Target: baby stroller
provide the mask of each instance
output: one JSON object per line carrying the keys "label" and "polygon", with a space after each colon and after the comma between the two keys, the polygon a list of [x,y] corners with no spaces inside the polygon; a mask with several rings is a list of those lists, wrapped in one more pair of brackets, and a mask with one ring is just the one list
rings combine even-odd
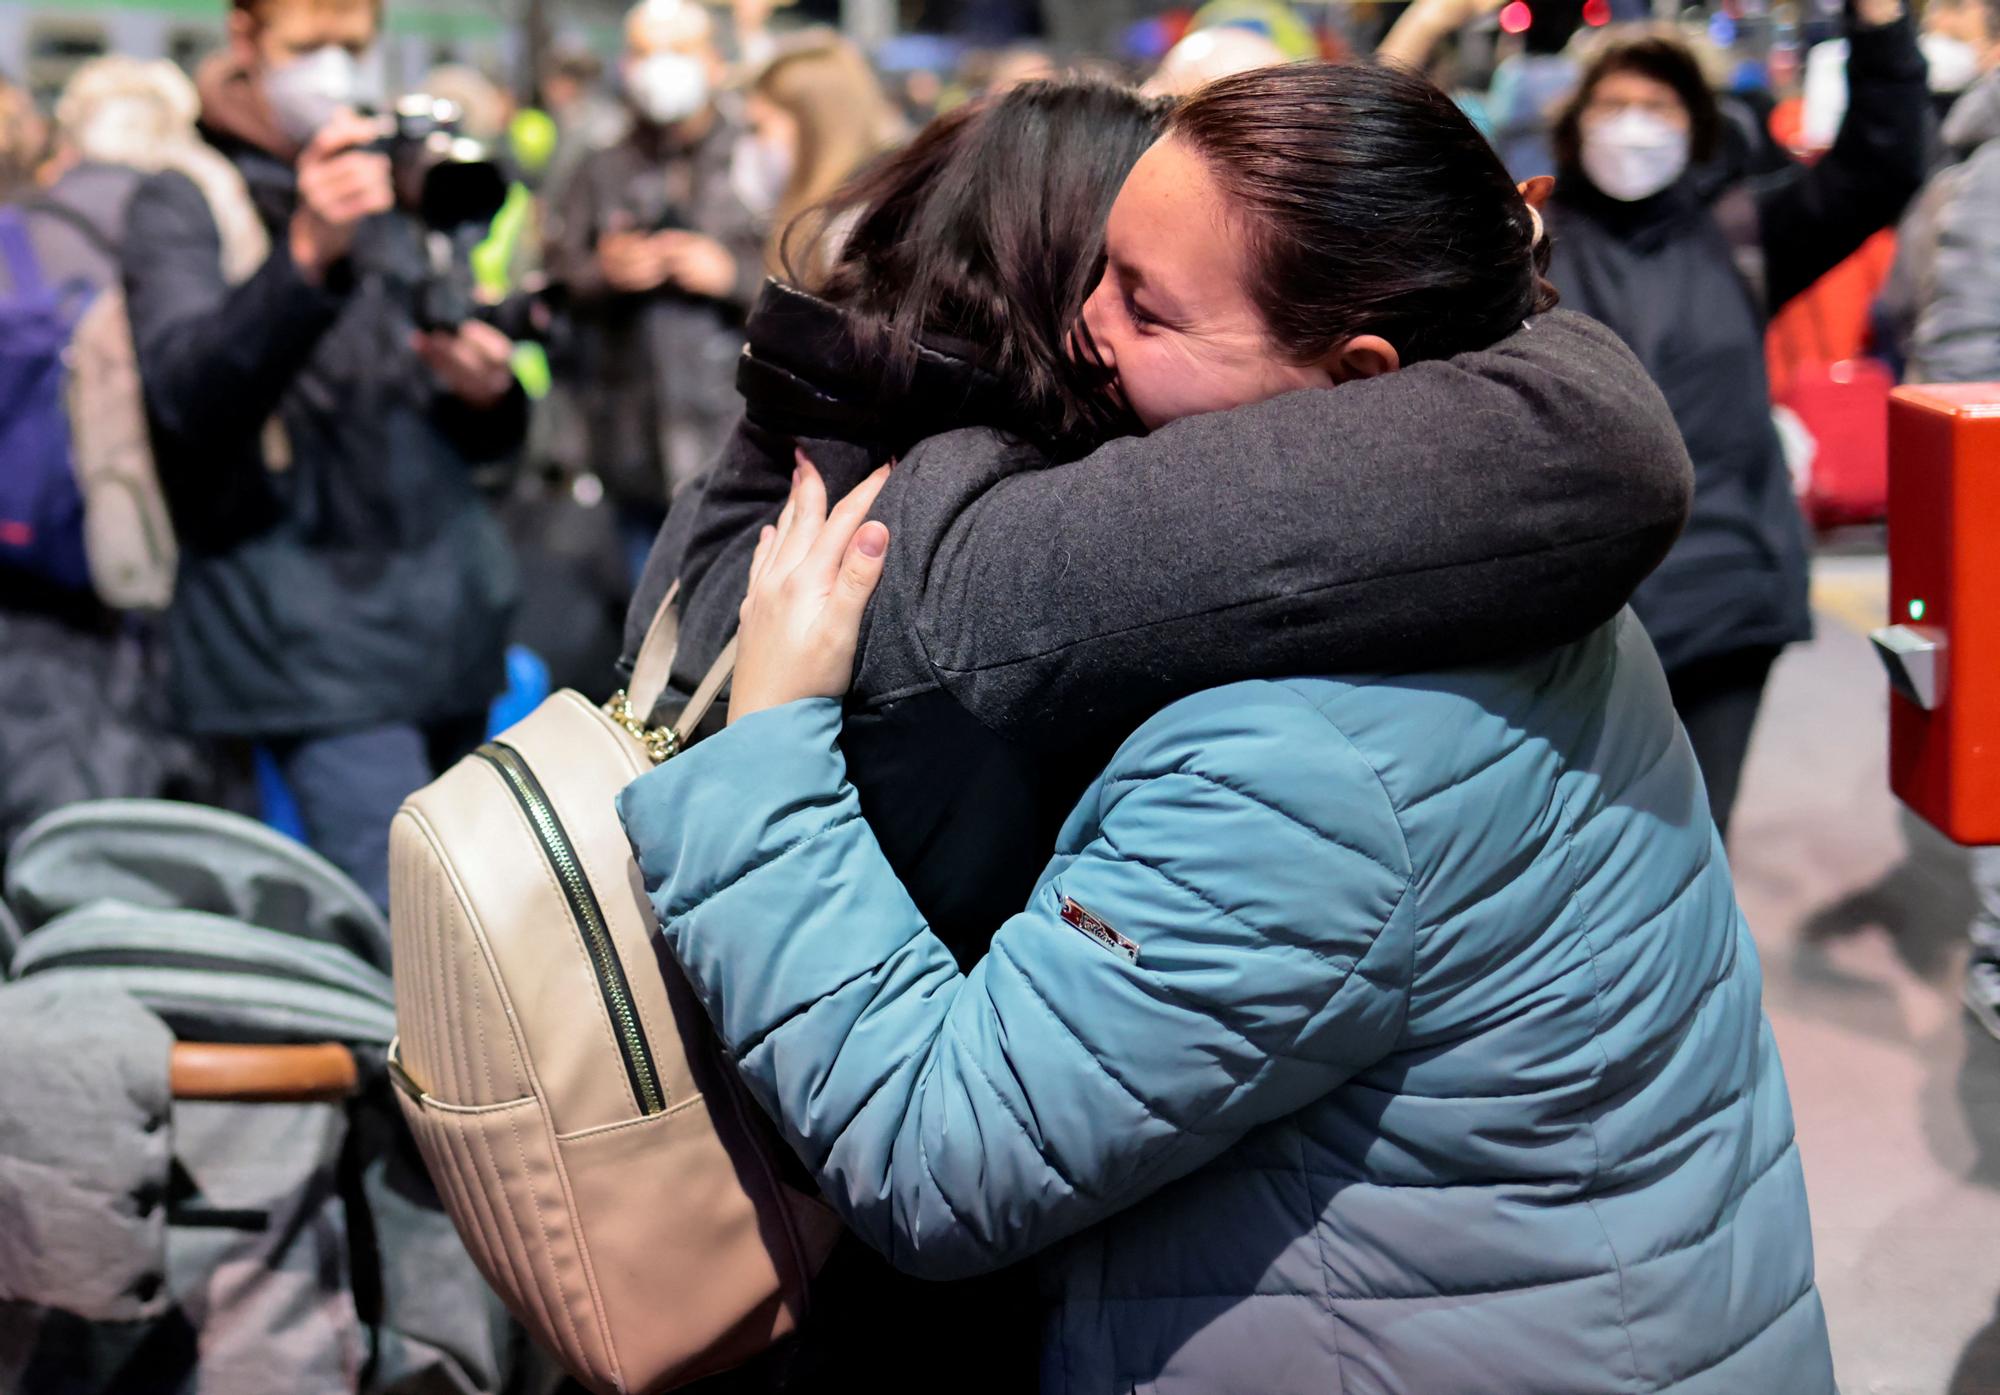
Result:
{"label": "baby stroller", "polygon": [[0,925],[0,1309],[0,1391],[55,1395],[266,1395],[276,1391],[475,1395],[541,1391],[553,1382],[475,1270],[441,1208],[390,1097],[384,1064],[393,1027],[388,928],[362,891],[301,845],[234,814],[160,801],[112,800],[76,805],[41,820],[10,849]]}

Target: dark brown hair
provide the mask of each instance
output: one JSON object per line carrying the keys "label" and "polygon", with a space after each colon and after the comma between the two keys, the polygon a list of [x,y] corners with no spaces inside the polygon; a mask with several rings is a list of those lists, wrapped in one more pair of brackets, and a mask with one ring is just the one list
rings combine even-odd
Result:
{"label": "dark brown hair", "polygon": [[[1127,173],[1158,136],[1167,108],[1127,88],[1081,78],[1032,82],[936,119],[905,147],[861,172],[826,204],[806,214],[805,238],[785,237],[788,277],[846,310],[862,355],[880,365],[886,395],[908,388],[923,344],[949,341],[1009,388],[1019,411],[1007,428],[1058,458],[1085,454],[1107,439],[1137,430],[1100,365],[1070,352],[1071,332],[1101,271],[1105,222]],[[798,269],[812,266],[813,240],[850,229],[825,275],[801,278]]]}
{"label": "dark brown hair", "polygon": [[1675,92],[1690,116],[1690,160],[1698,165],[1714,158],[1720,137],[1722,117],[1714,92],[1694,52],[1676,35],[1648,25],[1621,32],[1608,32],[1588,62],[1573,94],[1560,110],[1552,132],[1552,147],[1560,169],[1573,172],[1580,167],[1582,117],[1600,83],[1614,73],[1631,72],[1666,85]]}
{"label": "dark brown hair", "polygon": [[1534,218],[1497,155],[1451,99],[1419,75],[1388,65],[1298,64],[1251,71],[1204,87],[1171,114],[1167,132],[1199,155],[1247,229],[1254,261],[1253,297],[1280,352],[1301,362],[1315,361],[1355,334],[1380,334],[1407,363],[1488,347],[1556,300],[1543,276],[1549,248],[1536,240]]}

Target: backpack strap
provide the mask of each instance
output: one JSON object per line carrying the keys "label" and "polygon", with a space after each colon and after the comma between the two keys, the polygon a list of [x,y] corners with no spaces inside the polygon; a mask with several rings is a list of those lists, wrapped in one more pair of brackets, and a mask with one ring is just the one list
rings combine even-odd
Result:
{"label": "backpack strap", "polygon": [[650,717],[669,681],[671,669],[678,647],[678,616],[676,604],[680,585],[677,579],[670,586],[647,630],[635,660],[628,689],[632,708],[643,717]]}
{"label": "backpack strap", "polygon": [[49,197],[42,197],[25,203],[20,207],[27,212],[52,217],[76,232],[100,254],[115,263],[120,258],[120,249],[116,241],[82,211]]}
{"label": "backpack strap", "polygon": [[0,260],[5,262],[15,293],[22,296],[44,295],[48,288],[24,220],[18,208],[0,206]]}
{"label": "backpack strap", "polygon": [[678,644],[678,618],[675,606],[680,583],[674,582],[655,614],[636,659],[629,689],[615,694],[607,706],[608,713],[631,734],[643,742],[652,761],[659,765],[683,749],[732,676],[738,649],[737,639],[733,637],[709,669],[685,707],[670,727],[650,728],[645,724],[669,679]]}

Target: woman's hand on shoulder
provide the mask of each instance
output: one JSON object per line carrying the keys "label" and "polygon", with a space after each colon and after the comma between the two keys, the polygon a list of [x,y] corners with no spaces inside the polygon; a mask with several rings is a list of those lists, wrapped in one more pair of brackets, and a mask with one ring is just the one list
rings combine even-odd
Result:
{"label": "woman's hand on shoulder", "polygon": [[889,474],[886,466],[873,473],[828,514],[825,484],[808,458],[799,451],[791,494],[776,526],[762,529],[740,615],[739,646],[729,717],[731,724],[750,714],[806,698],[843,696],[850,686],[863,612],[882,574],[889,535],[885,524],[865,520]]}

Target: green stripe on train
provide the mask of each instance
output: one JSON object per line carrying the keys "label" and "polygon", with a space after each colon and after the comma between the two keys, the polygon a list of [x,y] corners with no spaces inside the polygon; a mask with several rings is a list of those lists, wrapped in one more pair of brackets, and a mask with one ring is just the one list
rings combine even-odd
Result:
{"label": "green stripe on train", "polygon": [[[471,10],[406,4],[388,0],[385,29],[388,33],[437,38],[490,38],[505,34],[508,26],[491,15]],[[84,22],[119,12],[148,12],[211,21],[219,27],[227,10],[227,0],[113,0],[109,3],[57,7],[38,4],[6,3],[0,0],[0,9],[26,9],[31,20],[58,19],[67,22]]]}

